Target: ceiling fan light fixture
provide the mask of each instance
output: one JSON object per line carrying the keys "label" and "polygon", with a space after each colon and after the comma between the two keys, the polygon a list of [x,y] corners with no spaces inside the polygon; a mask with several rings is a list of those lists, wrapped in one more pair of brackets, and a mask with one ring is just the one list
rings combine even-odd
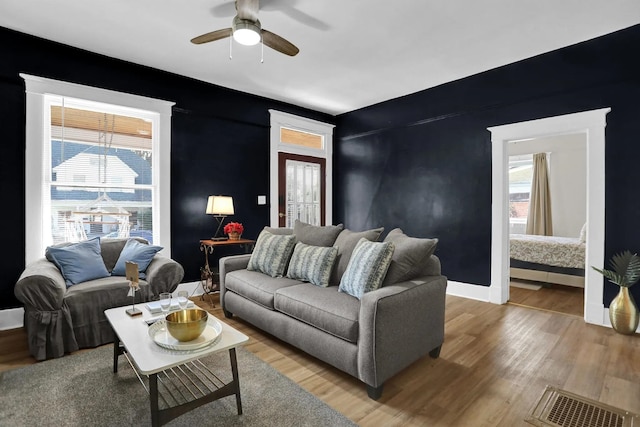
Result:
{"label": "ceiling fan light fixture", "polygon": [[252,22],[254,21],[236,18],[233,22],[233,37],[235,41],[243,45],[250,46],[255,45],[261,41],[261,27],[259,21]]}

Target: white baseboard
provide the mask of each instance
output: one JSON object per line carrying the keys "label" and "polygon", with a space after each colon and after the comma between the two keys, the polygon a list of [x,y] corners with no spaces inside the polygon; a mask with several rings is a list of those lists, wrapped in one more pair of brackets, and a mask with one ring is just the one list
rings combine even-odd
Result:
{"label": "white baseboard", "polygon": [[[447,290],[446,294],[486,302],[490,302],[490,287],[453,281],[448,281]],[[19,328],[23,327],[24,309],[22,308],[0,310],[0,330],[6,330]],[[179,290],[185,290],[189,292],[190,297],[202,295],[204,292],[200,281],[194,282],[180,283],[174,292],[175,295]],[[587,316],[586,322],[611,328],[608,311],[608,308],[604,308],[604,315],[600,320],[599,316]],[[637,331],[640,334],[640,325]]]}
{"label": "white baseboard", "polygon": [[21,306],[20,308],[16,308],[0,310],[0,330],[7,330],[19,328],[23,327],[24,319],[24,310]]}
{"label": "white baseboard", "polygon": [[447,286],[447,294],[481,301],[486,302],[490,302],[490,287],[488,286],[477,285],[460,282],[452,281],[448,281]]}
{"label": "white baseboard", "polygon": [[[0,310],[0,330],[6,330],[20,328],[24,326],[24,308],[14,308],[12,309],[8,309]],[[185,290],[189,292],[190,297],[202,295],[204,292],[200,281],[188,282],[179,284],[173,294],[175,295],[180,290]]]}

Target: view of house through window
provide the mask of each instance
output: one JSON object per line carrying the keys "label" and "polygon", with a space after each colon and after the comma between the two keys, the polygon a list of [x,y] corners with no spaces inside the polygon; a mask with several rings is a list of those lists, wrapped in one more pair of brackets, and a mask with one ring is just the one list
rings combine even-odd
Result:
{"label": "view of house through window", "polygon": [[533,157],[531,153],[526,155],[510,156],[509,161],[509,205],[510,233],[515,234],[526,234],[526,223],[528,214],[530,195],[533,172]]}
{"label": "view of house through window", "polygon": [[123,238],[133,236],[139,236],[153,243],[153,201],[154,191],[152,167],[153,145],[153,114],[117,106],[56,96],[46,96],[50,121],[50,145],[44,149],[49,155],[49,161],[45,168],[45,183],[50,189],[44,193],[50,195],[49,205],[51,220],[52,243],[73,242],[98,236]]}

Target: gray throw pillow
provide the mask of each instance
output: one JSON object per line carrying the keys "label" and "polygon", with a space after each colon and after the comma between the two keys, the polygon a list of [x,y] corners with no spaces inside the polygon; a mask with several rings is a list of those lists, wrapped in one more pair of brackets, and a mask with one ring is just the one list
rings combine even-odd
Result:
{"label": "gray throw pillow", "polygon": [[291,235],[276,235],[264,230],[260,233],[257,239],[246,270],[258,271],[273,277],[282,277],[284,274],[295,244],[295,236]]}
{"label": "gray throw pillow", "polygon": [[342,276],[345,272],[353,251],[356,245],[361,238],[364,238],[370,241],[377,241],[384,230],[384,227],[364,231],[356,232],[346,229],[342,230],[338,236],[333,246],[338,249],[335,268],[333,270],[330,282],[331,285],[339,285]]}
{"label": "gray throw pillow", "polygon": [[288,268],[287,277],[312,283],[317,286],[326,287],[329,285],[329,280],[337,253],[338,249],[334,247],[323,247],[307,245],[299,242],[295,246]]}
{"label": "gray throw pillow", "polygon": [[289,235],[293,234],[293,230],[292,228],[274,227],[266,226],[265,225],[264,230],[269,232],[273,234],[282,235]]}
{"label": "gray throw pillow", "polygon": [[346,270],[341,279],[338,291],[347,293],[359,299],[366,293],[377,289],[381,287],[392,257],[394,250],[394,245],[390,242],[372,242],[362,237],[355,247]]}
{"label": "gray throw pillow", "polygon": [[296,237],[297,241],[314,246],[320,246],[329,247],[333,245],[338,235],[344,228],[343,224],[324,226],[315,226],[296,220],[294,226],[293,232]]}
{"label": "gray throw pillow", "polygon": [[388,242],[393,242],[395,249],[389,269],[383,283],[384,286],[413,279],[420,275],[424,265],[429,258],[433,255],[439,239],[419,238],[410,237],[403,233],[401,229],[397,228],[390,231],[383,241]]}

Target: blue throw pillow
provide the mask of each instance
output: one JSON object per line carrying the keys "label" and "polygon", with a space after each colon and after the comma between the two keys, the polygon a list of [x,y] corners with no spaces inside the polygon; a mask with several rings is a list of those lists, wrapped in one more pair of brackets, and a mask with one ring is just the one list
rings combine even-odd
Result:
{"label": "blue throw pillow", "polygon": [[138,264],[139,276],[140,279],[146,279],[145,271],[153,258],[157,252],[161,251],[164,247],[151,245],[142,243],[135,239],[129,239],[124,246],[114,267],[111,273],[112,276],[126,276],[126,261],[134,262]]}
{"label": "blue throw pillow", "polygon": [[62,247],[46,247],[46,258],[53,262],[61,272],[65,280],[67,287],[86,281],[110,276],[101,255],[100,238],[96,238]]}

